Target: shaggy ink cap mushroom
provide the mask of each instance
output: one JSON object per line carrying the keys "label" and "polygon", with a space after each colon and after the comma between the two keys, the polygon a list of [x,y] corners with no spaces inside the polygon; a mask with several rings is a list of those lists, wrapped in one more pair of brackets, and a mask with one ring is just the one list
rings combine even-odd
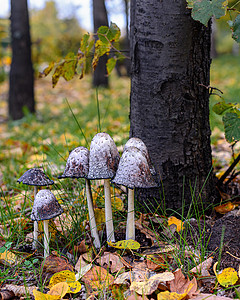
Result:
{"label": "shaggy ink cap mushroom", "polygon": [[63,210],[53,193],[49,190],[45,189],[44,190],[40,190],[37,194],[33,205],[31,216],[30,216],[33,221],[39,221],[48,220],[54,218],[63,213]]}
{"label": "shaggy ink cap mushroom", "polygon": [[132,189],[137,188],[153,188],[158,186],[154,180],[152,176],[148,162],[146,157],[141,150],[135,147],[131,146],[125,149],[120,160],[117,172],[115,178],[111,181],[116,184],[125,186]]}
{"label": "shaggy ink cap mushroom", "polygon": [[45,186],[54,184],[54,180],[53,182],[41,169],[37,168],[33,168],[28,170],[16,181],[20,183],[22,182],[23,184],[35,186]]}
{"label": "shaggy ink cap mushroom", "polygon": [[88,179],[112,179],[115,175],[118,165],[120,158],[120,156],[116,146],[113,140],[109,134],[103,132],[95,135],[91,142],[90,149],[89,166],[89,170]]}
{"label": "shaggy ink cap mushroom", "polygon": [[151,161],[148,150],[146,145],[141,139],[136,137],[131,137],[126,143],[124,147],[123,152],[126,150],[130,147],[136,147],[138,149],[144,154],[146,158],[151,171],[152,175],[156,175],[156,172],[151,162]]}
{"label": "shaggy ink cap mushroom", "polygon": [[64,172],[62,175],[58,177],[59,179],[64,178],[87,178],[89,169],[89,150],[86,148],[81,146],[76,148],[71,151],[67,160],[67,161]]}
{"label": "shaggy ink cap mushroom", "polygon": [[86,148],[81,146],[76,148],[71,151],[67,160],[67,161],[64,172],[61,176],[58,177],[59,179],[64,178],[85,178],[86,190],[87,201],[89,216],[89,221],[91,230],[91,234],[94,240],[93,242],[96,248],[100,249],[101,246],[96,223],[94,212],[93,202],[92,197],[90,180],[86,177],[88,177],[89,165],[89,150]]}

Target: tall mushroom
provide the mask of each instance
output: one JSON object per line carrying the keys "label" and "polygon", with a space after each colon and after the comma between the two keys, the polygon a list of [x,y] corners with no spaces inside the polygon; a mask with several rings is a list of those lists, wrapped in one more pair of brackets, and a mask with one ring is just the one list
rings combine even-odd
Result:
{"label": "tall mushroom", "polygon": [[105,208],[105,218],[106,226],[107,240],[113,242],[115,241],[113,221],[112,212],[111,199],[110,184],[110,180],[115,176],[116,172],[119,162],[120,156],[118,152],[117,148],[113,140],[109,134],[103,132],[95,135],[91,142],[90,149],[89,164],[89,168],[88,179],[104,179]]}
{"label": "tall mushroom", "polygon": [[151,173],[146,157],[142,152],[142,151],[135,147],[131,146],[125,149],[119,163],[118,169],[115,177],[112,182],[119,185],[123,185],[128,187],[128,211],[127,218],[126,239],[135,239],[135,231],[134,208],[134,188],[149,188],[158,187],[154,180]]}
{"label": "tall mushroom", "polygon": [[98,233],[97,228],[94,212],[92,196],[91,189],[90,180],[88,179],[89,163],[89,151],[87,148],[83,147],[77,147],[71,151],[67,160],[67,161],[64,172],[61,176],[58,177],[59,179],[64,178],[85,178],[86,190],[87,201],[89,216],[89,220],[92,238],[93,238],[93,242],[96,248],[100,250],[100,241]]}
{"label": "tall mushroom", "polygon": [[[40,186],[48,186],[54,184],[54,181],[50,180],[42,170],[38,168],[33,168],[28,170],[16,181],[20,183],[22,182],[24,184],[34,186],[34,199],[35,199],[37,192],[37,188]],[[33,239],[32,248],[35,250],[37,247],[38,233],[38,222],[36,221],[35,220],[34,225]]]}
{"label": "tall mushroom", "polygon": [[36,195],[34,203],[31,214],[31,219],[34,221],[43,221],[44,231],[44,256],[45,258],[50,255],[49,254],[49,235],[48,224],[49,220],[63,213],[63,210],[53,193],[49,190],[47,189],[43,189],[45,190],[40,190]]}
{"label": "tall mushroom", "polygon": [[152,165],[148,150],[146,145],[140,138],[132,137],[126,143],[123,151],[127,150],[130,147],[135,147],[141,151],[145,156],[146,158],[151,172],[153,176],[154,174],[155,176],[156,172],[153,165]]}

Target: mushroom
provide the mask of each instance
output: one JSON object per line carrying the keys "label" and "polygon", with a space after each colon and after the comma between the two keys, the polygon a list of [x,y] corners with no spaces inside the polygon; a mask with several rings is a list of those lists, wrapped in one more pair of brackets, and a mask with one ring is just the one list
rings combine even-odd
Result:
{"label": "mushroom", "polygon": [[130,147],[135,147],[141,151],[145,156],[146,158],[151,171],[152,175],[156,175],[156,171],[155,171],[154,167],[151,162],[147,147],[146,145],[140,138],[132,137],[126,143],[124,147],[123,151],[127,150]]}
{"label": "mushroom", "polygon": [[94,213],[93,202],[92,197],[90,180],[87,178],[88,174],[89,166],[89,151],[87,148],[83,147],[77,147],[71,151],[67,160],[67,161],[64,172],[61,176],[58,177],[59,179],[64,178],[85,178],[86,190],[87,201],[89,216],[89,220],[90,224],[91,234],[93,238],[93,242],[96,248],[99,249],[101,247]]}
{"label": "mushroom", "polygon": [[127,218],[126,239],[135,239],[135,232],[134,209],[134,188],[153,188],[157,186],[152,176],[146,157],[141,150],[133,146],[129,146],[124,151],[119,163],[118,169],[115,178],[111,181],[116,184],[126,186],[128,189],[128,209]]}
{"label": "mushroom", "polygon": [[[37,187],[40,186],[46,186],[54,184],[54,181],[50,180],[42,170],[38,168],[33,168],[28,170],[16,181],[20,183],[22,182],[23,184],[30,185],[34,186],[34,199],[35,199],[37,192]],[[38,222],[36,221],[35,220],[34,225],[33,239],[32,248],[35,250],[37,247],[38,233]]]}
{"label": "mushroom", "polygon": [[105,208],[105,217],[106,225],[107,241],[115,242],[114,231],[111,201],[110,180],[115,176],[119,161],[120,157],[116,146],[112,138],[106,133],[102,132],[95,135],[91,142],[90,149],[89,164],[89,168],[88,179],[104,179]]}
{"label": "mushroom", "polygon": [[31,214],[30,218],[34,221],[43,221],[44,231],[44,258],[45,258],[50,255],[49,254],[49,234],[48,225],[49,219],[55,218],[57,216],[63,213],[63,210],[53,193],[49,190],[48,189],[44,189],[39,191],[36,195],[34,203]]}

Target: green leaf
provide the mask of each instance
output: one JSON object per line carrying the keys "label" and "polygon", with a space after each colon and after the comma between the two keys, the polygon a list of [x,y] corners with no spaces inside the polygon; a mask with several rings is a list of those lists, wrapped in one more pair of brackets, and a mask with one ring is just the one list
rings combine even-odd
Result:
{"label": "green leaf", "polygon": [[239,141],[240,139],[240,112],[238,111],[234,111],[236,112],[226,113],[223,117],[224,126],[225,132],[225,136],[228,142]]}
{"label": "green leaf", "polygon": [[239,43],[240,43],[240,15],[238,15],[234,21],[232,25],[231,30],[233,31],[232,36],[235,41]]}
{"label": "green leaf", "polygon": [[110,31],[109,27],[105,26],[102,26],[98,28],[97,34],[99,39],[102,43],[107,44],[110,42],[108,35],[110,32]]}
{"label": "green leaf", "polygon": [[227,8],[228,0],[211,0],[213,1],[205,0],[194,0],[190,2],[190,6],[192,7],[192,18],[195,20],[199,21],[206,26],[211,17],[214,16],[218,19],[226,14]]}
{"label": "green leaf", "polygon": [[114,243],[110,241],[111,242],[107,242],[109,246],[119,249],[127,249],[136,250],[140,248],[140,244],[136,241],[131,239],[127,240],[123,240],[116,242],[114,242]]}
{"label": "green leaf", "polygon": [[110,41],[114,41],[117,42],[119,40],[121,33],[120,29],[116,24],[111,22],[110,27],[110,31],[112,36],[111,37]]}
{"label": "green leaf", "polygon": [[221,115],[226,112],[226,111],[231,109],[235,107],[235,105],[231,103],[227,103],[224,101],[216,103],[213,107],[213,110],[216,114]]}
{"label": "green leaf", "polygon": [[105,44],[107,44],[111,42],[118,41],[121,33],[119,28],[116,24],[111,22],[110,27],[104,26],[99,27],[98,31],[97,32],[98,38]]}
{"label": "green leaf", "polygon": [[52,78],[52,84],[53,88],[55,87],[59,79],[62,74],[63,64],[60,64],[55,70],[53,75]]}
{"label": "green leaf", "polygon": [[106,64],[107,70],[108,75],[110,75],[110,74],[114,68],[116,64],[117,60],[116,58],[109,58]]}
{"label": "green leaf", "polygon": [[43,72],[40,72],[39,75],[40,78],[45,77],[51,72],[55,65],[55,63],[53,62],[51,62],[48,67],[43,70]]}
{"label": "green leaf", "polygon": [[80,49],[84,54],[87,48],[88,44],[88,43],[90,36],[90,34],[84,34],[81,40],[80,45]]}
{"label": "green leaf", "polygon": [[104,54],[108,54],[110,50],[110,44],[106,44],[101,41],[102,40],[97,40],[96,44],[95,45],[95,50],[94,57],[92,62],[92,66],[95,71],[95,69],[98,63],[100,57],[104,55]]}

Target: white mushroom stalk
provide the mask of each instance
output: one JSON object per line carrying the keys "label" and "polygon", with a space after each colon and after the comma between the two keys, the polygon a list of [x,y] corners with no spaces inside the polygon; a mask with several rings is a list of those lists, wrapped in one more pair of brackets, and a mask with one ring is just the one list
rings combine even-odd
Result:
{"label": "white mushroom stalk", "polygon": [[131,146],[125,149],[119,163],[119,166],[115,177],[112,182],[114,183],[128,187],[128,209],[127,218],[126,239],[135,239],[135,221],[134,216],[135,212],[134,203],[134,188],[149,188],[158,187],[154,180],[151,173],[146,157],[138,148]]}
{"label": "white mushroom stalk", "polygon": [[110,179],[114,178],[118,165],[120,157],[116,146],[112,138],[108,134],[103,132],[95,135],[91,142],[90,149],[89,164],[89,168],[88,179],[104,179],[104,184],[105,206],[105,217],[106,227],[107,241],[115,242],[112,209],[111,199],[110,184]]}
{"label": "white mushroom stalk", "polygon": [[89,217],[89,220],[91,235],[93,239],[93,243],[96,249],[100,249],[101,246],[98,232],[94,212],[93,201],[92,197],[90,180],[88,179],[89,161],[89,149],[80,146],[72,150],[68,157],[64,172],[59,178],[85,178],[86,194]]}
{"label": "white mushroom stalk", "polygon": [[[36,221],[34,221],[34,225],[33,238],[32,249],[35,250],[37,249],[38,237],[38,222]],[[37,188],[35,185],[34,187],[34,200],[36,197],[37,192]]]}
{"label": "white mushroom stalk", "polygon": [[44,256],[46,259],[47,255],[48,257],[50,253],[49,242],[49,220],[45,220],[43,221],[44,233]]}

